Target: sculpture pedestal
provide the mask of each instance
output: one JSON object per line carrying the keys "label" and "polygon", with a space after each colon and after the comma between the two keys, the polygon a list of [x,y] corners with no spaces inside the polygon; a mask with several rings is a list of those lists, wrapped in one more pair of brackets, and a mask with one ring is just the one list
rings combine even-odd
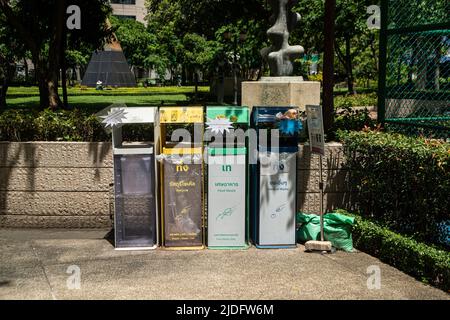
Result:
{"label": "sculpture pedestal", "polygon": [[242,84],[242,106],[247,106],[251,108],[255,106],[291,106],[299,107],[303,112],[306,105],[320,105],[320,82],[304,81],[302,77],[262,77],[260,81],[244,82]]}

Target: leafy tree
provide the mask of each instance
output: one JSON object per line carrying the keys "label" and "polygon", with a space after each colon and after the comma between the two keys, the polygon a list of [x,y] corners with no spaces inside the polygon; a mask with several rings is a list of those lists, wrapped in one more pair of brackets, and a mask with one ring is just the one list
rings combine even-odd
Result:
{"label": "leafy tree", "polygon": [[92,54],[92,51],[90,47],[80,47],[77,49],[73,49],[69,48],[65,51],[65,55],[66,65],[67,69],[71,69],[74,74],[77,72],[77,68],[80,67],[87,66],[89,62],[90,58]]}
{"label": "leafy tree", "polygon": [[[368,16],[366,11],[368,6],[374,4],[372,0],[336,0],[335,52],[338,60],[344,70],[347,80],[347,84],[349,93],[354,93],[354,89],[353,84],[355,80],[355,76],[370,76],[375,77],[378,69],[378,32],[373,30],[369,30],[366,24]],[[299,0],[296,10],[302,15],[302,19],[300,23],[300,28],[294,32],[293,38],[297,40],[308,49],[312,50],[323,51],[323,43],[324,13],[323,0]]]}
{"label": "leafy tree", "polygon": [[[165,57],[170,60],[170,65],[175,66],[185,61],[183,47],[180,42],[186,34],[196,34],[203,37],[209,41],[217,41],[217,46],[223,51],[216,56],[216,60],[233,54],[236,48],[243,75],[247,78],[251,78],[252,69],[260,69],[262,62],[258,51],[267,45],[266,31],[271,25],[269,20],[271,9],[264,0],[171,0],[149,0],[147,4],[149,9],[149,21],[152,32],[158,33],[158,42]],[[335,51],[341,68],[346,76],[350,93],[354,91],[353,85],[355,77],[375,77],[377,72],[378,36],[376,31],[368,30],[366,23],[368,17],[366,10],[369,5],[373,4],[373,0],[337,0],[336,35]],[[324,24],[324,0],[299,0],[295,10],[303,16],[297,29],[292,33],[290,42],[303,45],[309,51],[323,52],[324,44],[323,30]],[[242,31],[247,34],[246,40],[237,44],[234,49],[234,41],[226,41],[223,36],[224,32],[231,32],[232,38],[237,38]],[[297,64],[296,74],[303,73],[303,65]],[[167,50],[169,46],[177,49]]]}
{"label": "leafy tree", "polygon": [[[99,47],[109,34],[109,29],[106,23],[107,16],[112,12],[108,0],[74,0],[70,1],[64,0],[37,0],[33,1],[19,0],[0,0],[0,13],[6,22],[5,27],[12,32],[24,43],[26,50],[30,51],[39,83],[40,99],[41,107],[49,107],[55,109],[63,106],[58,93],[58,74],[60,69],[66,70],[65,57],[65,49],[70,48],[77,48],[83,43],[95,47]],[[66,11],[68,5],[77,5],[81,8],[82,30],[67,30],[66,25],[67,16]]]}
{"label": "leafy tree", "polygon": [[232,25],[235,26],[243,21],[254,20],[264,21],[268,22],[270,14],[265,0],[182,0],[180,8],[183,14],[184,19],[184,23],[189,32],[197,33],[203,35],[209,39],[214,38],[217,30],[220,26]]}
{"label": "leafy tree", "polygon": [[[354,91],[354,58],[359,55],[365,49],[364,45],[366,41],[360,41],[361,38],[365,36],[365,32],[369,32],[366,22],[367,20],[367,16],[366,11],[371,1],[339,0],[337,4],[336,12],[338,13],[336,19],[336,39],[335,50],[339,60],[344,66],[346,71],[347,77],[348,92],[353,95]],[[360,46],[356,46],[359,44],[363,44]],[[353,45],[354,50],[351,49]]]}
{"label": "leafy tree", "polygon": [[[216,31],[216,40],[220,45],[221,50],[223,50],[223,56],[227,57],[228,63],[231,66],[235,49],[238,59],[238,63],[241,68],[241,74],[244,79],[250,79],[254,78],[254,70],[259,70],[262,66],[263,61],[261,57],[260,50],[267,45],[267,39],[265,27],[263,27],[263,23],[257,20],[245,20],[243,19],[236,22],[236,24],[230,24],[223,26]],[[225,39],[224,34],[227,33],[230,35],[230,39]]]}
{"label": "leafy tree", "polygon": [[120,19],[116,17],[111,17],[110,20],[113,26],[113,29],[120,43],[124,53],[130,64],[136,67],[143,68],[148,66],[146,61],[147,57],[151,54],[150,49],[155,40],[155,36],[149,33],[143,23],[130,19]]}
{"label": "leafy tree", "polygon": [[184,36],[183,40],[184,56],[184,65],[194,73],[195,89],[197,95],[198,83],[198,71],[208,71],[212,67],[212,63],[218,51],[218,47],[216,41],[210,41],[206,40],[206,38],[194,33],[189,33]]}
{"label": "leafy tree", "polygon": [[162,0],[149,0],[147,3],[149,14],[147,18],[148,26],[148,32],[155,37],[149,49],[150,53],[146,62],[156,69],[162,80],[167,69],[170,69],[172,76],[183,61],[183,38],[186,33],[182,19],[183,19],[181,9],[180,1]]}
{"label": "leafy tree", "polygon": [[0,97],[0,108],[6,107],[6,97],[8,89],[16,70],[16,61],[24,58],[26,54],[23,44],[17,39],[11,31],[5,27],[5,23],[4,18],[0,14],[0,78],[1,82]]}
{"label": "leafy tree", "polygon": [[[249,0],[245,1],[239,0],[202,0],[198,1],[190,0],[150,0],[146,2],[149,10],[148,20],[150,32],[158,35],[159,55],[167,59],[167,68],[174,70],[181,64],[184,70],[183,75],[192,74],[192,61],[188,56],[192,52],[191,48],[185,48],[186,40],[195,37],[202,42],[199,46],[214,47],[215,56],[208,55],[208,62],[201,69],[206,72],[210,64],[215,65],[226,56],[234,53],[233,42],[226,41],[223,36],[224,31],[228,31],[239,35],[240,31],[246,31],[248,40],[239,44],[237,49],[244,75],[252,68],[259,68],[261,64],[259,50],[264,47],[265,33],[268,27],[268,23],[260,22],[268,19],[268,11],[263,0]],[[189,68],[191,72],[186,72]]]}

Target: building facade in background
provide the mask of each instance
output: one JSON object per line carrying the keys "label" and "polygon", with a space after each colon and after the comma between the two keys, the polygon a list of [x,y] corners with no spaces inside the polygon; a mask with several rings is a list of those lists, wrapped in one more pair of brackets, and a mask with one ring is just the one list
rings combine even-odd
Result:
{"label": "building facade in background", "polygon": [[123,19],[132,19],[146,24],[145,18],[147,14],[147,10],[145,6],[145,0],[111,0],[111,5],[113,9],[113,15]]}

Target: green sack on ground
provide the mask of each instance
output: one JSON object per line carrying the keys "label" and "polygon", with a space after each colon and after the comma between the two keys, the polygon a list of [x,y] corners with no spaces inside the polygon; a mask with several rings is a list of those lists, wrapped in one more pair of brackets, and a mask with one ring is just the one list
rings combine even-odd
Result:
{"label": "green sack on ground", "polygon": [[[343,250],[347,252],[353,252],[352,229],[355,219],[338,213],[330,213],[324,215],[324,236],[325,240],[330,241],[335,248]],[[297,240],[300,242],[306,242],[312,240],[320,240],[320,216],[313,214],[307,214],[299,212],[297,215]]]}
{"label": "green sack on ground", "polygon": [[325,240],[330,241],[335,248],[343,250],[347,252],[353,252],[352,228],[354,224],[355,218],[336,213],[330,213],[325,215],[324,216],[324,234]]}
{"label": "green sack on ground", "polygon": [[306,242],[312,240],[318,240],[320,237],[320,219],[318,215],[312,214],[307,214],[300,212],[296,216],[297,226],[297,241]]}

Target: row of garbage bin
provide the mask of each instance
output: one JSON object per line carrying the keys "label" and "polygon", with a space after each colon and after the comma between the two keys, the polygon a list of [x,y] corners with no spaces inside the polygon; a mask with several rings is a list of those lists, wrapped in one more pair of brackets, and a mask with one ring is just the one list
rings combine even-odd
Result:
{"label": "row of garbage bin", "polygon": [[[163,248],[177,250],[202,249],[244,249],[249,247],[251,239],[258,248],[287,248],[296,246],[296,201],[298,134],[302,127],[298,109],[293,107],[254,107],[252,114],[248,107],[200,107],[120,108],[110,110],[107,123],[112,126],[114,165],[114,188],[115,192],[114,213],[115,247],[123,250]],[[154,124],[154,142],[141,142],[123,141],[124,133],[131,124]],[[275,131],[268,131],[268,135],[260,134],[264,129],[277,129],[276,140],[271,139]],[[238,131],[245,132],[244,139],[235,138]],[[253,129],[253,135],[248,133],[249,128]],[[190,139],[199,135],[200,139]]]}

